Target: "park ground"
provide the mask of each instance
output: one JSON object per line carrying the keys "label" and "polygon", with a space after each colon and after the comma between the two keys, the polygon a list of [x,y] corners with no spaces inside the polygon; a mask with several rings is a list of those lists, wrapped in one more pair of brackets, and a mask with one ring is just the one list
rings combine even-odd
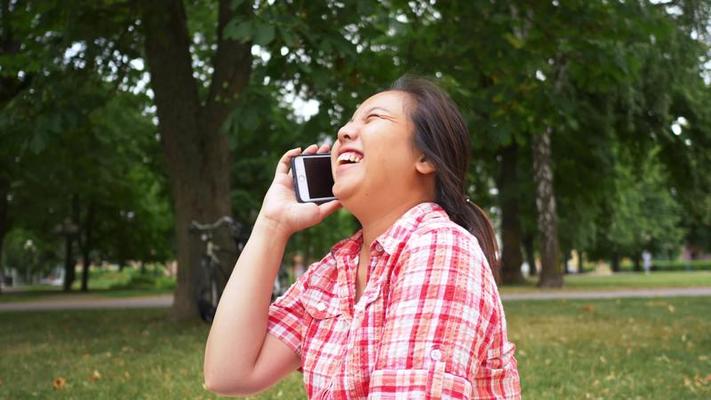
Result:
{"label": "park ground", "polygon": [[[175,281],[171,281],[149,270],[148,276],[143,276],[134,269],[127,269],[122,272],[101,270],[93,270],[88,293],[79,292],[79,283],[75,282],[72,293],[63,293],[61,288],[44,285],[35,285],[18,290],[6,289],[0,296],[0,303],[36,301],[44,301],[56,299],[74,300],[79,299],[98,299],[155,296],[172,293]],[[688,288],[711,287],[711,271],[659,271],[647,275],[635,272],[623,272],[612,274],[602,274],[590,273],[565,275],[565,287],[558,289],[540,289],[536,287],[536,277],[528,278],[524,284],[500,287],[501,296],[538,293],[558,293],[588,291],[608,291],[665,288]]]}
{"label": "park ground", "polygon": [[[711,306],[711,297],[686,297],[682,298],[647,298],[588,300],[504,301],[511,341],[516,344],[524,398],[537,399],[709,399],[711,395],[711,321],[707,314]],[[41,312],[0,312],[0,400],[26,398],[107,399],[157,399],[176,398],[209,399],[219,398],[203,390],[201,365],[208,326],[201,323],[180,323],[171,321],[168,309],[138,309],[134,310],[84,310]],[[667,276],[634,274],[606,277],[568,277],[567,282],[571,290],[614,290],[657,287],[696,287],[711,286],[711,273],[671,273]],[[304,398],[300,375],[295,373],[273,388],[253,399],[293,399]],[[534,289],[519,287],[512,292]]]}

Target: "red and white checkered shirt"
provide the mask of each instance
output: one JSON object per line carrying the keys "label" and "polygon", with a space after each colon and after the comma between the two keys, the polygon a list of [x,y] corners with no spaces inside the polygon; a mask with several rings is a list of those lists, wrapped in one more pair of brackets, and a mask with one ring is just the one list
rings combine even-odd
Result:
{"label": "red and white checkered shirt", "polygon": [[356,275],[362,239],[361,232],[335,245],[321,261],[316,263],[281,297],[272,304],[269,311],[268,332],[281,340],[300,356],[306,391],[311,399],[520,399],[520,384],[514,345],[507,340],[506,320],[495,281],[477,240],[467,231],[451,221],[445,211],[435,203],[422,203],[409,210],[391,227],[372,243],[367,283],[359,300],[355,302]]}

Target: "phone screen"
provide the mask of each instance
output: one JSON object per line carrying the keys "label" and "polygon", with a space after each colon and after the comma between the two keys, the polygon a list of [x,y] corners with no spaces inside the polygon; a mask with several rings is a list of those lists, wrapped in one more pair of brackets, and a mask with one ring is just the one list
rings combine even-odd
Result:
{"label": "phone screen", "polygon": [[334,183],[331,171],[331,162],[330,157],[304,157],[303,159],[307,182],[308,189],[310,198],[320,198],[333,197],[332,190]]}

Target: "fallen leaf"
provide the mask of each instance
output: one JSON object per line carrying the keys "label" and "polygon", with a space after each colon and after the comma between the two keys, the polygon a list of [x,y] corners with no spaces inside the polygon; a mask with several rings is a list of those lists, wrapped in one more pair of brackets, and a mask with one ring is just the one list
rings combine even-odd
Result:
{"label": "fallen leaf", "polygon": [[675,307],[672,305],[668,305],[668,307],[667,307],[670,313],[674,313],[675,311]]}
{"label": "fallen leaf", "polygon": [[582,308],[583,311],[586,312],[591,313],[595,311],[595,307],[591,304],[585,304]]}
{"label": "fallen leaf", "polygon": [[101,379],[102,375],[101,374],[98,370],[94,370],[92,374],[89,378],[92,381],[96,381],[100,379]]}
{"label": "fallen leaf", "polygon": [[711,383],[711,374],[710,374],[706,376],[704,380],[705,380],[706,383]]}
{"label": "fallen leaf", "polygon": [[66,384],[66,379],[62,377],[58,377],[53,380],[53,388],[56,390],[60,390],[65,388]]}
{"label": "fallen leaf", "polygon": [[129,372],[128,371],[124,371],[124,375],[126,379],[130,379],[130,375],[131,376]]}
{"label": "fallen leaf", "polygon": [[607,361],[605,357],[604,356],[600,356],[599,359],[604,365]]}

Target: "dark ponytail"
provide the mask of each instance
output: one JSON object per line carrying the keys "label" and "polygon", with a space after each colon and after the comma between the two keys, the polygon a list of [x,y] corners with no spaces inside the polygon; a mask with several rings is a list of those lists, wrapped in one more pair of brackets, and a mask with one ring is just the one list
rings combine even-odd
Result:
{"label": "dark ponytail", "polygon": [[485,211],[469,200],[466,194],[466,176],[469,162],[470,140],[468,129],[456,105],[446,93],[434,83],[424,78],[406,75],[397,80],[390,89],[407,93],[413,102],[408,111],[415,127],[415,145],[436,168],[436,201],[448,214],[451,220],[463,227],[476,237],[495,277],[498,282],[498,246],[493,226]]}

